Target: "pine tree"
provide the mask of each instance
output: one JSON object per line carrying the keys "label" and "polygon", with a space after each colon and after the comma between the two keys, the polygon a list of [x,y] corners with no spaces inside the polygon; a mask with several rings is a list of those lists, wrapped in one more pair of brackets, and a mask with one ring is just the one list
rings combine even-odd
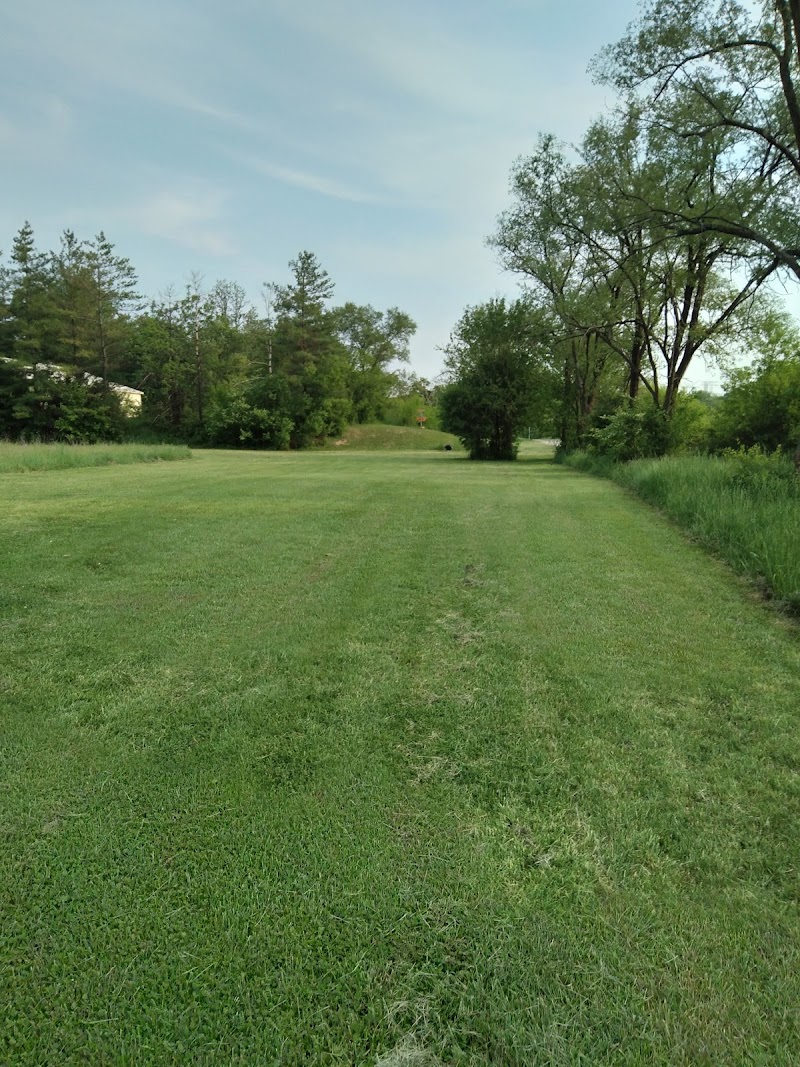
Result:
{"label": "pine tree", "polygon": [[285,286],[271,286],[275,299],[276,318],[273,335],[274,373],[285,375],[290,399],[289,415],[293,424],[291,447],[299,448],[324,435],[340,433],[351,415],[352,408],[346,394],[347,360],[345,351],[336,334],[336,317],[326,306],[333,296],[334,284],[313,253],[305,251],[289,263],[294,281]]}
{"label": "pine tree", "polygon": [[11,254],[9,318],[11,341],[11,356],[36,370],[37,364],[51,360],[57,355],[57,338],[58,334],[57,313],[52,290],[52,273],[47,256],[36,251],[33,228],[27,220],[14,239]]}
{"label": "pine tree", "polygon": [[86,258],[92,284],[91,299],[91,323],[89,331],[91,342],[93,369],[108,383],[115,359],[123,340],[127,336],[128,314],[138,299],[136,273],[129,260],[114,254],[114,247],[101,231],[87,247]]}

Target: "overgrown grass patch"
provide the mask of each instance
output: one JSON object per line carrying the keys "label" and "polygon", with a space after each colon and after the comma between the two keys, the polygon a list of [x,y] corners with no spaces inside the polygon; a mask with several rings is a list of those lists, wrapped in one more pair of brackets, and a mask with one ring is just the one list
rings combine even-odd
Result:
{"label": "overgrown grass patch", "polygon": [[792,612],[800,612],[800,480],[789,457],[737,454],[722,456],[681,456],[616,464],[579,454],[567,460],[572,466],[610,477],[662,510],[695,538],[730,564],[738,573],[756,581],[763,590]]}
{"label": "overgrown grass patch", "polygon": [[800,1042],[800,933],[798,883],[800,649],[796,632],[741,594],[739,584],[642,503],[606,483],[545,462],[488,465],[436,454],[204,453],[201,461],[5,479],[2,516],[0,819],[0,1063],[259,1064],[500,1064],[504,1065],[794,1063]]}
{"label": "overgrown grass patch", "polygon": [[59,470],[74,468],[188,459],[191,455],[190,448],[179,445],[108,444],[85,445],[81,444],[52,444],[7,442],[0,441],[0,473]]}

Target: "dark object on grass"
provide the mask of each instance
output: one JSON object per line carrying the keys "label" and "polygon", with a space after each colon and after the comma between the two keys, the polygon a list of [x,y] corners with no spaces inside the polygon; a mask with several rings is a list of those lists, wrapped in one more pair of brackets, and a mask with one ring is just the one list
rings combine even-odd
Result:
{"label": "dark object on grass", "polygon": [[450,452],[448,451],[452,451],[452,445],[448,444],[444,444],[444,450]]}

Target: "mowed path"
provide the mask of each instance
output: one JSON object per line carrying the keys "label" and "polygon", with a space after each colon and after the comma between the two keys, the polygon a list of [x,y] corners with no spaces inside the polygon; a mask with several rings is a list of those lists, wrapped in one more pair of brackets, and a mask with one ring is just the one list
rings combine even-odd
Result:
{"label": "mowed path", "polygon": [[792,1064],[800,1054],[800,920],[798,916],[800,639],[723,570],[647,508],[608,484],[546,463],[472,464],[453,454],[199,454],[189,462],[0,477],[0,764],[0,1062],[11,1064],[494,1064]]}

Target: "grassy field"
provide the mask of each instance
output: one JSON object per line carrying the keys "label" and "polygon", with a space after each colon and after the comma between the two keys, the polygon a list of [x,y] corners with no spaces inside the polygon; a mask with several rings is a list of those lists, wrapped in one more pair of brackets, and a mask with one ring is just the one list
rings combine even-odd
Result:
{"label": "grassy field", "polygon": [[168,445],[103,444],[93,445],[43,444],[24,444],[5,441],[0,441],[0,473],[69,469],[79,467],[106,466],[110,464],[125,464],[186,459],[191,458],[191,452],[186,446]]}
{"label": "grassy field", "polygon": [[5,1064],[398,1065],[794,1064],[800,1044],[800,928],[798,890],[800,647],[797,630],[745,596],[735,578],[645,505],[613,485],[534,458],[515,464],[474,464],[455,454],[202,453],[190,462],[0,476],[3,575],[0,776],[0,1062]]}

